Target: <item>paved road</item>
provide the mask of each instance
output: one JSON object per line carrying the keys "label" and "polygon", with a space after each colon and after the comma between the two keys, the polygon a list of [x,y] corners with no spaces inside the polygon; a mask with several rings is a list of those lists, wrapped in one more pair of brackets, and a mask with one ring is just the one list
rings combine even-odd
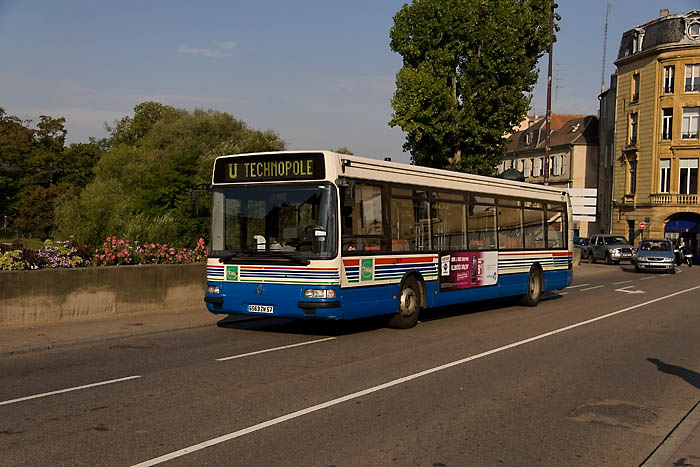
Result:
{"label": "paved road", "polygon": [[426,312],[416,329],[402,331],[386,329],[371,321],[344,324],[296,323],[279,320],[253,320],[81,345],[0,357],[0,465],[157,465],[310,465],[314,466],[403,465],[433,466],[498,465],[638,466],[700,399],[700,268],[683,268],[675,275],[635,274],[628,266],[583,265],[570,288],[529,309],[506,302],[465,306]]}

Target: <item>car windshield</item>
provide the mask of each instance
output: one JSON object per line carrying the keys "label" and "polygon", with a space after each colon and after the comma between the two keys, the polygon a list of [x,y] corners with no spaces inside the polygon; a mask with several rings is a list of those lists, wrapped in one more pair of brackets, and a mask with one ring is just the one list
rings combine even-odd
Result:
{"label": "car windshield", "polygon": [[615,237],[607,237],[605,241],[606,241],[606,244],[611,245],[622,245],[627,244],[627,240],[623,237],[619,236]]}
{"label": "car windshield", "polygon": [[651,240],[649,241],[645,241],[641,244],[640,249],[642,251],[673,251],[670,242],[666,241],[657,241]]}
{"label": "car windshield", "polygon": [[245,256],[292,257],[307,259],[318,259],[335,257],[337,250],[337,200],[334,187],[329,184],[296,184],[282,185],[240,185],[214,188],[212,204],[212,246],[211,257],[232,257],[241,258]]}

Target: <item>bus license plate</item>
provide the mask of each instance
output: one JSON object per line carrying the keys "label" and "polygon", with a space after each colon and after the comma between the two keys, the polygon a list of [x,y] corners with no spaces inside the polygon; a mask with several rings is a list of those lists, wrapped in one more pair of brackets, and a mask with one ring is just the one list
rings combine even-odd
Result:
{"label": "bus license plate", "polygon": [[273,314],[273,306],[263,305],[257,305],[251,304],[249,305],[248,306],[248,312],[252,313],[256,313]]}

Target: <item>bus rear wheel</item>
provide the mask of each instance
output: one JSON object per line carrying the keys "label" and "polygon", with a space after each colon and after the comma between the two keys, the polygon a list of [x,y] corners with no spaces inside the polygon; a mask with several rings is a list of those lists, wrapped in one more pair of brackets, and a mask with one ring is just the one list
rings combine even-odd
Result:
{"label": "bus rear wheel", "polygon": [[526,306],[536,306],[541,299],[543,290],[543,283],[542,276],[539,270],[535,268],[530,270],[528,282],[528,289],[526,294],[521,297],[520,304]]}
{"label": "bus rear wheel", "polygon": [[404,282],[401,288],[399,296],[397,313],[391,316],[388,322],[389,327],[400,329],[407,329],[415,326],[417,322],[421,306],[421,289],[416,279],[412,277],[408,277]]}

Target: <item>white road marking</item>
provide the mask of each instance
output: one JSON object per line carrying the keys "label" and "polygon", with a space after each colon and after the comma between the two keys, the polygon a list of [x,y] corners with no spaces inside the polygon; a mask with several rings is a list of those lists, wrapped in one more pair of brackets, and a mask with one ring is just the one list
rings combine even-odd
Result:
{"label": "white road marking", "polygon": [[625,280],[627,281],[622,281],[613,283],[613,285],[617,285],[633,282],[632,280]]}
{"label": "white road marking", "polygon": [[632,310],[699,289],[700,285],[651,300],[587,320],[493,349],[400,378],[310,407],[303,409],[224,435],[136,464],[131,467],[146,467],[156,465],[251,433],[315,412],[404,383],[475,360],[529,343],[624,313]]}
{"label": "white road marking", "polygon": [[626,290],[632,287],[636,287],[633,285],[631,286],[627,286],[622,288],[614,289],[615,291],[622,292],[629,294],[636,294],[645,293],[644,291],[639,289],[633,290]]}
{"label": "white road marking", "polygon": [[649,276],[639,279],[640,281],[647,280],[655,278],[655,276]]}
{"label": "white road marking", "polygon": [[254,355],[275,351],[296,347],[306,345],[327,341],[336,339],[336,337],[330,337],[317,340],[304,342],[290,345],[273,348],[242,354],[226,357],[216,359],[216,361],[224,361],[241,358]]}
{"label": "white road marking", "polygon": [[591,287],[583,289],[580,290],[582,291],[586,291],[595,289],[604,287],[604,285],[599,285],[597,286]]}
{"label": "white road marking", "polygon": [[135,375],[137,376],[132,376],[89,384],[80,386],[33,395],[5,401],[0,401],[0,405],[5,405],[24,401],[59,394],[74,391],[95,387],[134,379],[142,377],[139,375]]}
{"label": "white road marking", "polygon": [[591,285],[588,283],[585,284],[581,284],[573,286],[569,286],[565,288],[570,289],[571,289],[583,287]]}

